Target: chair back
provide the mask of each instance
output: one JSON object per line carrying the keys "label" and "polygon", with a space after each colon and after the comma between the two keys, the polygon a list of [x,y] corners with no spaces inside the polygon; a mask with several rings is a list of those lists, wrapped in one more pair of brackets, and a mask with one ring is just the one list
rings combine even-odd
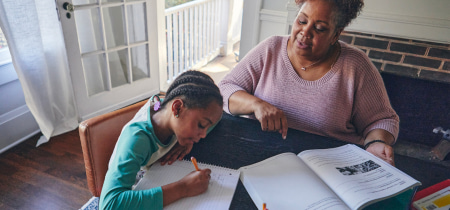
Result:
{"label": "chair back", "polygon": [[131,120],[140,108],[145,104],[147,100],[145,100],[118,110],[91,118],[80,123],[79,128],[79,132],[82,149],[85,165],[88,186],[93,196],[100,197],[103,184],[108,167],[109,161],[119,136],[124,125]]}

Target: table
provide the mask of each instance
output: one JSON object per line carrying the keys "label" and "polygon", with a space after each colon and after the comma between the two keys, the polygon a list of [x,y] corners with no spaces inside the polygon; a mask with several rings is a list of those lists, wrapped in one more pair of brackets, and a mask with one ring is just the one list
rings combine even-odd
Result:
{"label": "table", "polygon": [[[348,143],[346,142],[293,129],[288,130],[287,138],[283,140],[280,133],[274,132],[262,132],[259,122],[255,120],[234,116],[224,113],[222,119],[206,138],[195,144],[191,152],[185,157],[195,156],[198,161],[206,163],[235,169],[258,162],[278,154],[286,152],[292,152],[296,154],[304,150],[337,147]],[[422,189],[444,180],[450,178],[450,168],[410,157],[399,155],[395,155],[396,167],[423,183],[418,190]],[[231,204],[230,209],[257,209],[241,182],[239,181]]]}

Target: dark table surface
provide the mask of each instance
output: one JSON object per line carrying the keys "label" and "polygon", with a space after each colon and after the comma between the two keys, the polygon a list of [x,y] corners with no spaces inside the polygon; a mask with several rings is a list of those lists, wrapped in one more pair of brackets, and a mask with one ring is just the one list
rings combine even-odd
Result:
{"label": "dark table surface", "polygon": [[[210,134],[206,138],[195,144],[191,152],[187,157],[195,156],[199,162],[207,163],[225,167],[235,169],[258,162],[278,154],[286,152],[292,152],[296,154],[304,150],[337,147],[348,143],[346,142],[326,137],[316,135],[292,129],[288,129],[287,139],[283,140],[278,132],[266,132],[262,131],[259,123],[255,120],[232,116],[224,113],[222,119]],[[422,183],[418,190],[420,190],[442,181],[450,178],[450,168],[438,164],[432,163],[414,158],[395,154],[395,161],[396,167]],[[257,209],[241,182],[239,181],[231,204],[230,209]]]}

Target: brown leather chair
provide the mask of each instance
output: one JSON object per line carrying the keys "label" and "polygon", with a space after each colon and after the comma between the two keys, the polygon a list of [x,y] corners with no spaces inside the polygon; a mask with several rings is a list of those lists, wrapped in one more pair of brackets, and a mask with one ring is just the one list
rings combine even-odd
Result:
{"label": "brown leather chair", "polygon": [[109,160],[122,129],[125,124],[132,119],[139,109],[145,104],[147,100],[145,100],[118,110],[105,114],[91,118],[80,123],[79,128],[79,132],[85,165],[88,186],[93,196],[98,197],[100,196],[104,180],[108,167]]}

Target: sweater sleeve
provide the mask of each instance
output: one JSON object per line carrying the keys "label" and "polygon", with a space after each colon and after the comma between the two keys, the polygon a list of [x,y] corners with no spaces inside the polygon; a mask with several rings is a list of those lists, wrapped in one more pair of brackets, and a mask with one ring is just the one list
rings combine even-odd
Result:
{"label": "sweater sleeve", "polygon": [[99,209],[163,209],[163,195],[161,187],[146,190],[134,191],[132,189],[136,179],[136,175],[141,166],[145,165],[151,156],[158,148],[157,144],[149,139],[153,137],[142,129],[136,128],[136,123],[124,128],[118,141],[116,155],[112,161],[105,178],[100,198]]}
{"label": "sweater sleeve", "polygon": [[223,96],[224,104],[223,108],[227,113],[231,114],[229,110],[229,106],[228,102],[231,95],[238,91],[242,90],[247,92],[253,95],[256,88],[260,79],[265,63],[271,60],[266,58],[270,55],[270,49],[275,47],[275,42],[278,37],[270,37],[260,43],[255,47],[251,50],[247,54],[220,82],[218,86]]}
{"label": "sweater sleeve", "polygon": [[357,79],[353,110],[354,110],[352,118],[357,129],[362,135],[364,139],[369,132],[375,129],[382,129],[387,131],[392,134],[395,143],[398,136],[399,128],[399,117],[391,106],[387,92],[380,74],[376,68],[365,54],[363,54],[354,59],[356,60],[355,64],[359,70],[359,74],[356,75]]}

